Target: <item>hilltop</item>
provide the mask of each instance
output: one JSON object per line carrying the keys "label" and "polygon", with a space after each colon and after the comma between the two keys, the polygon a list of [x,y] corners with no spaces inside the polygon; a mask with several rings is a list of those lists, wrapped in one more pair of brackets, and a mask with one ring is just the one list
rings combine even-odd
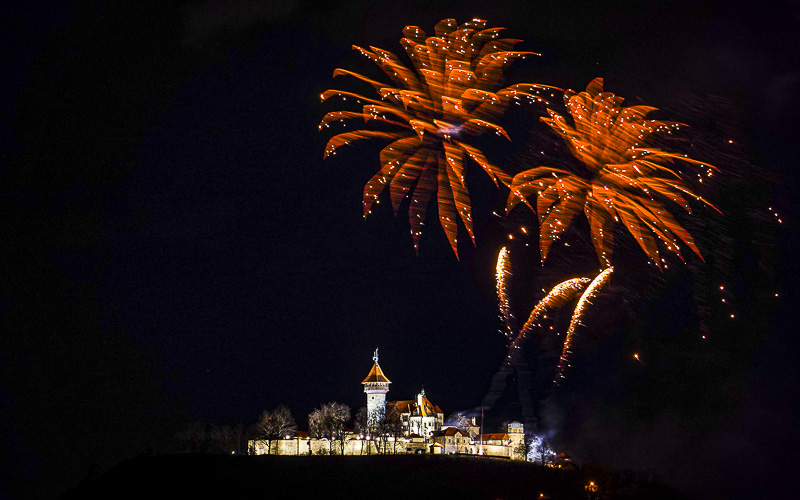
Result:
{"label": "hilltop", "polygon": [[[123,462],[94,478],[89,478],[61,495],[61,500],[110,498],[123,499],[162,497],[202,499],[235,498],[253,498],[286,494],[298,498],[379,498],[384,499],[420,497],[425,498],[540,498],[541,494],[554,499],[617,498],[660,499],[685,498],[671,487],[607,472],[597,467],[586,466],[572,470],[560,470],[524,462],[485,458],[452,456],[318,456],[308,457],[245,456],[180,454],[137,457]],[[599,486],[594,495],[584,488],[592,480]]]}

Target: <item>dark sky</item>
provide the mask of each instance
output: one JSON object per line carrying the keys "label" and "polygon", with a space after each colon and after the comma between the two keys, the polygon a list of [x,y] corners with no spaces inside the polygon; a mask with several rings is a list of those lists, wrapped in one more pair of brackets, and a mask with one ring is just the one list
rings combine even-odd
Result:
{"label": "dark sky", "polygon": [[[94,462],[102,469],[148,448],[165,449],[173,433],[197,418],[218,423],[251,422],[265,409],[286,403],[300,422],[318,405],[335,399],[356,408],[364,403],[359,383],[369,370],[373,348],[381,346],[381,365],[393,383],[390,398],[411,398],[423,384],[429,397],[447,413],[479,405],[504,354],[493,288],[494,261],[506,226],[491,215],[493,188],[475,196],[478,244],[456,261],[436,223],[423,238],[419,257],[414,255],[404,216],[394,219],[386,207],[365,222],[361,216],[361,189],[377,169],[379,144],[361,143],[322,162],[327,135],[316,130],[320,117],[336,106],[319,104],[319,93],[330,87],[357,89],[353,82],[330,78],[336,66],[370,73],[373,69],[349,49],[353,43],[396,51],[405,24],[431,29],[439,19],[483,17],[544,56],[512,67],[517,78],[581,90],[595,76],[605,76],[607,90],[659,107],[687,112],[668,118],[705,123],[712,141],[732,134],[737,148],[709,147],[719,153],[721,222],[702,209],[708,261],[637,282],[636,266],[602,299],[566,385],[539,395],[542,425],[569,453],[613,467],[656,470],[666,480],[706,496],[750,496],[797,458],[797,341],[793,285],[797,278],[795,235],[800,74],[796,36],[798,2],[757,3],[734,9],[725,2],[500,2],[347,2],[323,8],[304,1],[278,3],[231,0],[187,3],[165,7],[162,3],[92,2],[19,8],[6,22],[3,110],[2,231],[0,390],[4,476],[0,497],[48,496],[78,482]],[[520,308],[528,307],[537,289],[594,268],[555,257],[550,268],[520,263]],[[720,282],[729,284],[731,310],[722,310],[712,292]],[[633,363],[630,352],[646,352],[646,363]],[[766,208],[777,210],[785,223],[779,228]],[[698,342],[701,324],[712,341]],[[641,260],[634,247],[621,255]],[[738,321],[722,321],[734,310]]]}

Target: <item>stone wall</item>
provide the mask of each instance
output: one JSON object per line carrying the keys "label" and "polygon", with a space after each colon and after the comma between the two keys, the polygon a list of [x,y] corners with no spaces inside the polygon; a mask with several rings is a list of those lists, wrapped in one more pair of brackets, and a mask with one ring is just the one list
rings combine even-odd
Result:
{"label": "stone wall", "polygon": [[[291,438],[272,441],[271,454],[288,456],[299,455],[328,455],[331,449],[330,442],[326,439],[306,438]],[[524,438],[523,432],[511,432],[507,443],[483,444],[483,454],[488,456],[505,457],[516,459],[524,459],[517,452],[517,447]],[[396,449],[392,438],[388,438],[385,447],[387,454],[395,453],[395,449],[397,454],[422,453],[431,453],[433,441],[426,442],[423,438],[398,438]],[[380,454],[383,450],[383,441],[374,439],[360,439],[354,434],[349,434],[345,440],[344,455],[361,455]],[[442,437],[440,441],[441,447],[434,452],[442,453],[479,454],[481,447],[479,443],[465,437],[457,441],[453,440],[449,443]],[[256,455],[267,454],[267,444],[265,440],[249,441],[250,446],[254,448]],[[334,440],[332,450],[334,455],[341,455],[341,444]]]}
{"label": "stone wall", "polygon": [[[303,455],[328,455],[331,451],[335,455],[341,455],[341,442],[335,441],[331,444],[327,439],[305,438],[291,438],[272,441],[270,454],[286,456]],[[379,440],[358,439],[355,435],[352,435],[345,439],[344,455],[365,455],[382,453],[384,448],[384,442]],[[396,453],[415,453],[420,450],[424,451],[428,445],[410,442],[404,439],[399,439],[396,448]],[[267,454],[268,447],[265,440],[250,441],[251,447],[255,445],[255,455]],[[385,444],[386,454],[393,454],[395,449],[394,440],[390,437]]]}

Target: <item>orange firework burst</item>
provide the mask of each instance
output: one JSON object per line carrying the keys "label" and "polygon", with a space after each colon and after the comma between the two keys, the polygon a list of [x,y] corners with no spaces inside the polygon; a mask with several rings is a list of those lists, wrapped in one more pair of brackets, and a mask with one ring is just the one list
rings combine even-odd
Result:
{"label": "orange firework burst", "polygon": [[561,356],[556,371],[556,378],[553,383],[557,384],[560,380],[565,378],[565,372],[569,365],[569,360],[573,338],[576,330],[585,314],[587,306],[591,304],[591,300],[596,296],[600,288],[604,286],[609,280],[614,268],[610,267],[604,270],[594,279],[581,296],[575,308],[565,339]]}
{"label": "orange firework burst", "polygon": [[515,59],[538,54],[510,50],[521,40],[501,38],[502,28],[486,29],[486,21],[475,19],[459,26],[454,19],[444,19],[435,26],[435,36],[429,37],[419,27],[409,26],[404,29],[401,42],[414,67],[406,67],[393,53],[375,47],[354,49],[377,64],[393,82],[395,87],[347,70],[337,69],[333,74],[352,76],[373,86],[380,99],[372,99],[347,91],[327,90],[321,96],[323,101],[335,95],[353,100],[362,105],[361,111],[334,111],[323,116],[320,128],[327,127],[333,122],[351,119],[361,119],[379,124],[380,130],[363,130],[341,133],[330,139],[325,148],[325,156],[334,155],[338,147],[359,139],[380,138],[392,141],[380,153],[381,169],[365,184],[363,201],[364,217],[368,215],[383,190],[388,187],[393,209],[396,214],[405,197],[410,195],[409,218],[413,244],[417,250],[429,201],[435,195],[438,202],[439,220],[457,257],[458,219],[462,221],[474,244],[470,199],[464,175],[464,160],[468,157],[480,166],[496,184],[510,185],[511,177],[491,163],[480,149],[469,143],[470,137],[489,132],[508,138],[506,131],[495,121],[514,99],[542,100],[536,93],[554,87],[532,84],[518,84],[498,89],[504,68]]}
{"label": "orange firework burst", "polygon": [[622,107],[623,98],[603,91],[603,79],[597,78],[590,83],[585,92],[565,91],[564,100],[573,122],[549,109],[550,117],[541,119],[566,141],[573,155],[585,165],[587,171],[579,173],[546,166],[539,166],[516,175],[513,180],[507,206],[509,211],[522,201],[538,213],[540,228],[540,245],[542,260],[546,258],[551,245],[570,225],[576,214],[583,210],[589,222],[593,244],[602,265],[609,266],[613,245],[613,228],[620,221],[634,237],[647,256],[659,267],[663,259],[659,256],[658,241],[682,260],[679,240],[703,259],[690,233],[680,225],[663,203],[668,200],[691,213],[691,208],[684,195],[717,209],[690,189],[675,169],[675,162],[684,162],[712,169],[716,167],[679,154],[644,146],[645,141],[653,134],[672,131],[680,126],[676,123],[645,119],[655,108],[644,106]]}

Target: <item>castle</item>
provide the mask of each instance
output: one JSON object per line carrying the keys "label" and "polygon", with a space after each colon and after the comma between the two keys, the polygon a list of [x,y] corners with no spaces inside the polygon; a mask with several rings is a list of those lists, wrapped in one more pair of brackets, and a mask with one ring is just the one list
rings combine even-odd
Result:
{"label": "castle", "polygon": [[504,433],[481,434],[474,418],[461,428],[444,425],[444,413],[438,405],[434,405],[426,396],[424,389],[413,400],[387,401],[386,397],[391,382],[384,374],[378,362],[378,349],[373,354],[373,365],[362,384],[366,397],[367,419],[369,428],[377,428],[381,418],[392,410],[396,410],[402,424],[402,436],[358,434],[348,430],[344,437],[344,442],[332,448],[327,438],[311,437],[308,432],[297,431],[292,435],[273,441],[270,448],[264,440],[250,440],[249,445],[256,455],[265,454],[269,448],[271,454],[284,455],[300,455],[323,454],[330,452],[357,455],[376,453],[408,454],[415,453],[482,455],[524,460],[523,444],[525,438],[523,424],[512,421]]}

